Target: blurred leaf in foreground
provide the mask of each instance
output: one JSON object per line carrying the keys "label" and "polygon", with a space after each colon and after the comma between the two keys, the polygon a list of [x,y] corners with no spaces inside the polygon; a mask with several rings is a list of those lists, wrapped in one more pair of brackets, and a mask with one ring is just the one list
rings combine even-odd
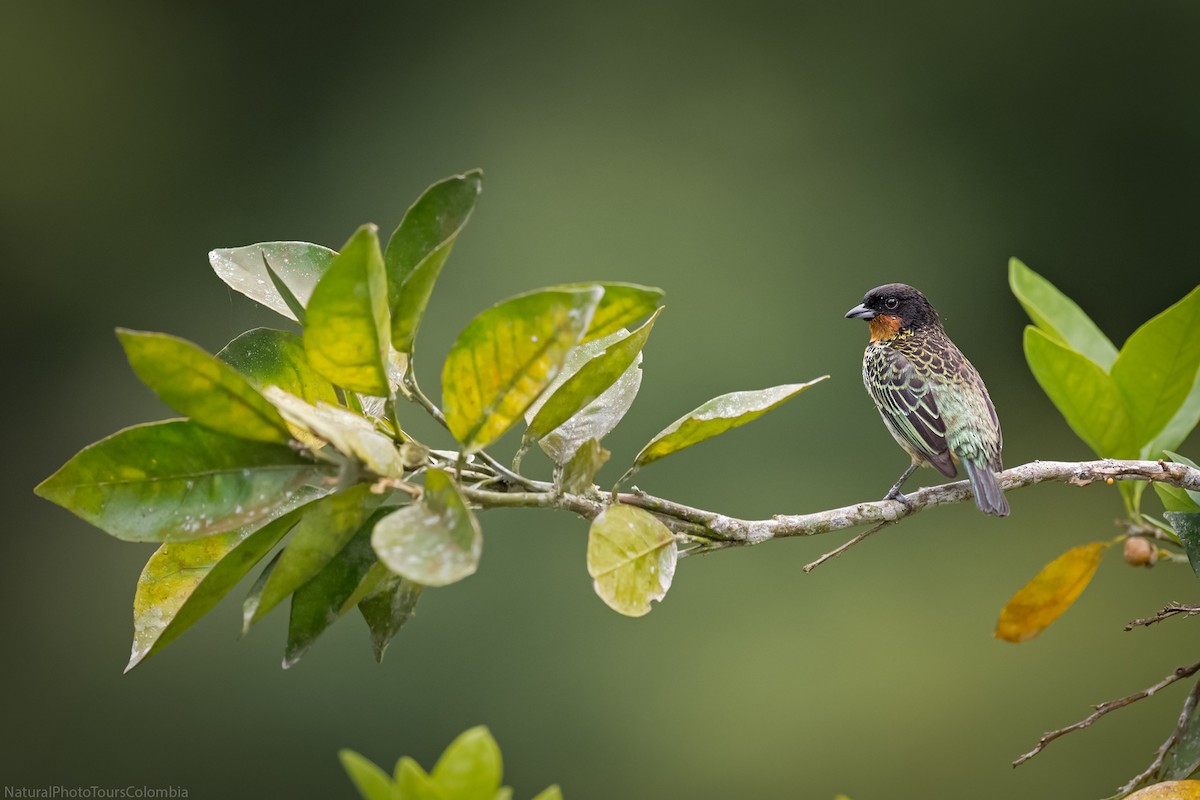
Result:
{"label": "blurred leaf in foreground", "polygon": [[1012,597],[1002,611],[995,632],[996,638],[1016,643],[1034,638],[1071,606],[1087,586],[1110,542],[1097,542],[1073,548],[1046,565],[1036,576]]}

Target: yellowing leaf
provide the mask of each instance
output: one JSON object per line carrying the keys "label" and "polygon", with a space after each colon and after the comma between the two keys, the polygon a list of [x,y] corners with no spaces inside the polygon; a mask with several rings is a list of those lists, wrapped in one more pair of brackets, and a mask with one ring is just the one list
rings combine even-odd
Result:
{"label": "yellowing leaf", "polygon": [[805,383],[782,385],[761,390],[733,392],[710,400],[670,425],[654,437],[636,456],[633,471],[652,462],[756,419],[829,376],[824,376]]}
{"label": "yellowing leaf", "polygon": [[1180,781],[1168,781],[1152,785],[1142,789],[1130,795],[1126,796],[1125,800],[1200,800],[1200,781],[1192,780],[1184,780]]}
{"label": "yellowing leaf", "polygon": [[316,371],[334,383],[352,391],[375,396],[387,396],[390,390],[385,363],[390,330],[386,278],[375,225],[363,225],[350,239],[322,276],[307,304],[304,340],[308,360]]}
{"label": "yellowing leaf", "polygon": [[995,632],[995,637],[1016,643],[1032,639],[1068,609],[1088,585],[1109,542],[1097,542],[1073,548],[1046,565],[1036,576],[1013,596],[1002,611]]}
{"label": "yellowing leaf", "polygon": [[145,332],[119,328],[117,332],[131,366],[140,379],[173,409],[214,430],[244,439],[285,444],[289,441],[289,433],[280,416],[243,375],[231,366],[209,354],[192,342],[162,333]]}
{"label": "yellowing leaf", "polygon": [[616,505],[609,507],[596,517],[590,528],[587,550],[588,572],[593,577],[595,591],[610,608],[626,616],[637,617],[650,612],[650,600],[662,600],[671,586],[677,559],[677,549],[672,532],[650,512],[633,506]]}
{"label": "yellowing leaf", "polygon": [[358,459],[378,475],[388,477],[402,477],[403,467],[399,452],[391,439],[377,430],[368,420],[344,408],[319,401],[315,406],[275,386],[268,386],[264,393],[265,398],[277,408],[287,422],[302,429],[320,441],[327,442],[343,454]]}
{"label": "yellowing leaf", "polygon": [[511,427],[557,375],[569,350],[579,342],[604,291],[595,286],[582,289],[538,291],[509,299],[481,313],[463,330],[444,363],[442,380],[446,422],[453,435],[469,453],[488,445]]}

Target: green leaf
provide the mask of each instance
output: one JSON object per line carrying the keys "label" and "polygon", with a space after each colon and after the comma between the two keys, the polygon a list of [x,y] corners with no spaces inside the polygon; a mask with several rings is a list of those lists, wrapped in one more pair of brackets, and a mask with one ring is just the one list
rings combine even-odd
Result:
{"label": "green leaf", "polygon": [[1153,486],[1161,501],[1166,511],[1181,512],[1200,512],[1200,502],[1193,498],[1190,493],[1183,489],[1167,484],[1155,482]]}
{"label": "green leaf", "polygon": [[1133,426],[1122,394],[1110,376],[1099,366],[1079,353],[1059,343],[1037,328],[1027,325],[1024,336],[1024,351],[1031,370],[1038,382],[1074,431],[1101,457],[1128,458],[1136,457],[1138,448],[1134,441]]}
{"label": "green leaf", "polygon": [[131,366],[141,381],[150,388],[171,408],[214,430],[244,439],[286,444],[290,438],[288,430],[279,414],[239,372],[193,343],[167,334],[136,331],[118,328],[117,333]]}
{"label": "green leaf", "polygon": [[560,787],[556,785],[552,785],[534,797],[533,800],[563,800],[563,798]]}
{"label": "green leaf", "polygon": [[1196,383],[1200,362],[1200,286],[1184,298],[1139,327],[1127,340],[1111,369],[1111,376],[1121,391],[1135,427],[1135,440],[1139,446],[1149,444],[1155,449],[1146,451],[1147,456],[1162,449],[1152,443],[1179,411]]}
{"label": "green leaf", "polygon": [[585,493],[592,488],[596,474],[611,456],[610,452],[602,447],[596,439],[592,438],[579,447],[562,469],[561,486],[562,491],[571,494]]}
{"label": "green leaf", "polygon": [[1117,349],[1080,307],[1050,283],[1016,258],[1009,261],[1009,281],[1012,291],[1037,327],[1051,339],[1083,355],[1107,372],[1118,356]]}
{"label": "green leaf", "polygon": [[1166,755],[1162,768],[1155,777],[1159,780],[1177,780],[1192,777],[1200,768],[1200,716],[1194,697],[1189,693],[1178,725],[1175,742]]}
{"label": "green leaf", "polygon": [[264,395],[290,424],[305,431],[312,437],[330,444],[341,453],[365,463],[377,476],[402,478],[403,465],[399,452],[392,439],[377,430],[367,419],[338,406],[322,403],[314,406],[276,387],[268,387]]}
{"label": "green leaf", "polygon": [[295,590],[291,602],[287,642],[283,664],[285,670],[296,664],[324,631],[355,604],[349,602],[378,561],[370,544],[373,525],[386,514],[387,510],[376,510],[341,549],[308,581]]}
{"label": "green leaf", "polygon": [[[557,464],[566,464],[588,439],[600,440],[615,428],[631,407],[637,395],[642,379],[640,351],[629,366],[610,387],[556,428],[540,438],[538,445]],[[569,352],[559,373],[533,405],[526,412],[525,417],[528,423],[539,413],[547,399],[555,395],[561,386],[594,358],[616,343],[630,336],[624,329],[603,337],[577,346]]]}
{"label": "green leaf", "polygon": [[394,777],[398,800],[452,800],[449,796],[436,781],[425,772],[412,758],[406,756],[399,759],[395,767]]}
{"label": "green leaf", "polygon": [[590,525],[586,559],[589,573],[594,580],[594,590],[610,608],[626,616],[637,617],[650,612],[650,601],[663,599],[671,585],[677,560],[677,548],[673,533],[652,514],[642,509],[625,505],[608,506]]}
{"label": "green leaf", "polygon": [[499,748],[486,726],[478,726],[459,735],[445,750],[432,770],[431,776],[442,788],[448,800],[478,800],[482,798],[491,798],[500,787],[502,776],[502,761]]}
{"label": "green leaf", "polygon": [[252,526],[187,542],[163,544],[149,559],[138,580],[134,601],[134,640],[126,673],[145,659],[161,650],[211,610],[283,537],[296,523],[304,509],[298,508],[259,527]]}
{"label": "green leaf", "polygon": [[[260,393],[270,386],[276,386],[313,404],[320,402],[337,405],[339,399],[332,384],[312,368],[308,361],[302,337],[294,333],[259,327],[240,335],[218,353],[217,357],[239,371]],[[326,443],[301,427],[288,423],[288,430],[292,436],[315,452]]]}
{"label": "green leaf", "polygon": [[1184,548],[1194,572],[1200,577],[1200,512],[1180,512],[1166,511],[1164,516],[1175,532]]}
{"label": "green leaf", "polygon": [[458,235],[469,219],[482,188],[482,171],[475,170],[445,179],[429,187],[407,212],[390,239],[384,256],[391,314],[391,342],[399,353],[411,354],[420,323],[436,280]]}
{"label": "green leaf", "polygon": [[359,602],[358,607],[370,631],[373,649],[376,661],[381,662],[385,652],[392,639],[415,613],[415,605],[424,587],[420,584],[392,575],[374,592]]}
{"label": "green leaf", "polygon": [[1172,450],[1181,445],[1200,421],[1200,371],[1197,376],[1182,405],[1160,433],[1143,449],[1147,458],[1153,458],[1160,452]]}
{"label": "green leaf", "polygon": [[386,396],[389,392],[386,367],[389,327],[386,278],[375,225],[363,225],[349,240],[316,286],[308,303],[304,339],[308,360],[317,371],[335,384],[348,390],[376,396]]}
{"label": "green leaf", "polygon": [[243,606],[244,631],[270,611],[281,601],[315,577],[344,547],[382,499],[372,494],[367,484],[359,484],[310,504],[293,530],[289,541],[253,602],[248,602]]}
{"label": "green leaf", "polygon": [[[1188,466],[1194,469],[1200,469],[1200,466],[1194,461],[1178,453],[1171,450],[1163,450],[1164,453],[1171,461]],[[1200,491],[1185,490],[1190,499],[1200,505]],[[1155,483],[1156,487],[1161,484]]]}
{"label": "green leaf", "polygon": [[341,764],[361,795],[366,800],[393,800],[393,790],[390,778],[386,772],[369,760],[352,750],[342,749],[338,754]]}
{"label": "green leaf", "polygon": [[634,468],[630,472],[655,461],[756,419],[828,377],[823,376],[805,383],[781,385],[762,390],[733,392],[710,400],[670,425],[654,437],[635,458]]}
{"label": "green leaf", "polygon": [[60,505],[116,538],[132,541],[181,541],[234,530],[272,517],[297,505],[301,486],[318,483],[330,467],[313,463],[286,446],[245,440],[216,432],[192,421],[172,420],[130,427],[84,449],[35,489],[36,494]]}
{"label": "green leaf", "polygon": [[216,274],[233,289],[286,317],[297,321],[297,316],[290,310],[288,304],[276,289],[264,265],[264,259],[269,260],[272,268],[291,291],[292,295],[303,304],[307,304],[314,288],[336,255],[332,250],[318,245],[302,242],[265,242],[242,247],[219,249],[209,252],[209,261]]}
{"label": "green leaf", "polygon": [[393,572],[414,582],[429,586],[444,586],[473,574],[477,568],[482,548],[482,535],[477,521],[450,475],[443,470],[432,468],[426,471],[425,488],[419,501],[384,517],[375,527],[372,543],[379,559]]}
{"label": "green leaf", "polygon": [[442,379],[446,421],[450,430],[467,452],[477,451],[497,439],[515,423],[557,374],[568,351],[580,341],[603,290],[598,287],[575,290],[543,290],[511,298],[481,313],[463,330],[444,363]]}
{"label": "green leaf", "polygon": [[629,283],[596,281],[592,282],[565,284],[549,288],[561,290],[576,290],[598,285],[604,289],[604,293],[595,310],[588,328],[581,342],[586,343],[612,334],[655,311],[665,293],[662,289]]}
{"label": "green leaf", "polygon": [[337,395],[331,383],[314,370],[308,361],[302,337],[294,333],[266,328],[257,328],[238,336],[217,354],[217,358],[227,363],[238,371],[260,392],[273,385],[312,404],[319,402],[338,404]]}
{"label": "green leaf", "polygon": [[638,358],[661,309],[634,332],[613,342],[583,364],[542,402],[529,425],[524,437],[526,445],[539,440],[558,428],[598,398],[624,375]]}

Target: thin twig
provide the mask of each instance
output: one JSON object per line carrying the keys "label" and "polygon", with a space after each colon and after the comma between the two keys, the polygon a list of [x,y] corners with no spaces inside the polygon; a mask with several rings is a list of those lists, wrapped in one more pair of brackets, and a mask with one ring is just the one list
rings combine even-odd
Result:
{"label": "thin twig", "polygon": [[814,561],[809,563],[802,568],[805,573],[809,573],[818,566],[826,561],[839,555],[846,550],[859,543],[888,525],[899,521],[885,521],[878,524],[873,527],[849,540],[833,550],[826,553]]}
{"label": "thin twig", "polygon": [[1197,703],[1200,698],[1200,681],[1196,682],[1185,701],[1176,725],[1171,734],[1158,749],[1153,760],[1147,769],[1133,778],[1117,791],[1122,795],[1130,793],[1143,782],[1158,774],[1164,764],[1165,758],[1171,747],[1179,741],[1194,713]]}
{"label": "thin twig", "polygon": [[1129,631],[1138,626],[1149,626],[1174,616],[1182,614],[1190,617],[1195,615],[1200,614],[1200,606],[1189,606],[1176,603],[1174,603],[1161,610],[1151,617],[1134,619],[1125,626],[1124,630]]}
{"label": "thin twig", "polygon": [[1088,727],[1105,715],[1133,703],[1151,696],[1172,683],[1191,676],[1200,670],[1200,661],[1190,666],[1178,668],[1172,673],[1150,687],[1120,699],[1106,702],[1096,706],[1094,712],[1084,719],[1066,727],[1045,733],[1034,748],[1013,761],[1013,767],[1019,766],[1038,754],[1051,742],[1069,733]]}

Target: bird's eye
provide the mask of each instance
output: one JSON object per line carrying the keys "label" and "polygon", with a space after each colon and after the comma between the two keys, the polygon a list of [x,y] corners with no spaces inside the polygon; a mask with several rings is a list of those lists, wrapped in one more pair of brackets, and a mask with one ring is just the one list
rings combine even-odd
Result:
{"label": "bird's eye", "polygon": [[898,305],[898,300],[894,297],[888,297],[884,302],[885,307],[890,310],[896,309]]}

